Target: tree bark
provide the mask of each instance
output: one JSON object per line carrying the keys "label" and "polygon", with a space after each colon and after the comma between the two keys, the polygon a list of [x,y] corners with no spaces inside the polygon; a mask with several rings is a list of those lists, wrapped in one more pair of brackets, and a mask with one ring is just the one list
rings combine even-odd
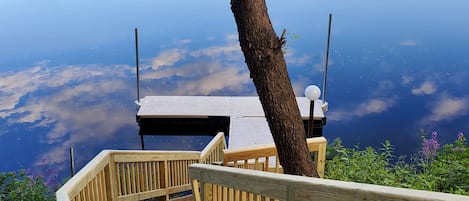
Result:
{"label": "tree bark", "polygon": [[266,5],[264,0],[231,0],[231,7],[238,29],[240,45],[259,97],[278,152],[280,163],[287,174],[301,175],[318,177],[316,168],[313,164],[306,142],[306,137],[303,124],[289,76],[287,70],[282,48],[285,42],[284,32],[280,38],[276,34],[271,24]]}

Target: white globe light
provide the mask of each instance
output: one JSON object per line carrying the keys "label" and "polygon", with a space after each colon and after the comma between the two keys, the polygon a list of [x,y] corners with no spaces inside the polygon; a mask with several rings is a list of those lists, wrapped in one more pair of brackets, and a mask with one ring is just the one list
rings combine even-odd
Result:
{"label": "white globe light", "polygon": [[319,87],[315,85],[308,85],[310,86],[306,87],[305,91],[305,95],[308,99],[312,101],[316,100],[320,97],[321,93],[321,91]]}

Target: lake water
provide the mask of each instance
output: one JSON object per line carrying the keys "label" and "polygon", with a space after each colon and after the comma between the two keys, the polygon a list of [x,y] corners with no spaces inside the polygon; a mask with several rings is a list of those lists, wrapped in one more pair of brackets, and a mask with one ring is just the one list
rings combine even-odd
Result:
{"label": "lake water", "polygon": [[[237,31],[228,1],[192,1],[172,0],[150,1],[25,1],[8,0],[0,2],[0,157],[0,171],[10,171],[22,168],[37,170],[43,165],[55,169],[64,177],[68,172],[68,149],[73,146],[76,152],[78,169],[103,149],[140,149],[140,144],[135,116],[137,110],[135,105],[136,93],[134,46],[134,26],[139,28],[142,87],[142,95],[256,95],[238,43]],[[329,104],[328,121],[323,134],[330,140],[341,137],[346,145],[379,146],[387,138],[395,145],[397,154],[410,154],[418,151],[420,143],[418,133],[422,129],[428,132],[436,130],[442,143],[452,142],[457,136],[458,131],[469,132],[469,96],[468,92],[469,66],[469,2],[452,0],[446,1],[377,1],[373,0],[329,1],[292,0],[287,2],[269,1],[268,6],[273,25],[279,34],[284,27],[288,33],[286,57],[294,88],[298,96],[302,96],[303,89],[310,84],[322,85],[322,81],[327,33],[328,14],[333,12],[333,22],[327,97]],[[150,149],[201,149],[208,141],[210,137],[151,137],[146,139],[146,147]]]}

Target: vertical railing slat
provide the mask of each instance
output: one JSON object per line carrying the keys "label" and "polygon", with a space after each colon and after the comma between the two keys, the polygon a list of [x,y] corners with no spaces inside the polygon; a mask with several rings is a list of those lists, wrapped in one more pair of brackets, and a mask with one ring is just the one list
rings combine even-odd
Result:
{"label": "vertical railing slat", "polygon": [[131,172],[132,184],[131,182],[132,188],[132,194],[137,193],[136,188],[136,176],[135,163],[130,163],[131,167]]}
{"label": "vertical railing slat", "polygon": [[145,162],[145,191],[150,191],[149,184],[149,177],[150,179],[148,169],[149,162]]}

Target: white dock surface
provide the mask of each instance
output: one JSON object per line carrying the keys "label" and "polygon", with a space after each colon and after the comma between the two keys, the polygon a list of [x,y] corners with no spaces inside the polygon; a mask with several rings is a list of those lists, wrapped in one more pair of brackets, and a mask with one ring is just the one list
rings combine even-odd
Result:
{"label": "white dock surface", "polygon": [[[257,96],[249,97],[227,96],[146,96],[140,100],[140,108],[137,114],[140,118],[201,118],[211,116],[219,116],[230,117],[229,148],[238,148],[248,146],[274,143],[258,97]],[[303,119],[308,119],[310,102],[306,97],[297,97],[297,102]],[[320,119],[324,118],[323,105],[322,99],[315,102],[314,119]]]}

